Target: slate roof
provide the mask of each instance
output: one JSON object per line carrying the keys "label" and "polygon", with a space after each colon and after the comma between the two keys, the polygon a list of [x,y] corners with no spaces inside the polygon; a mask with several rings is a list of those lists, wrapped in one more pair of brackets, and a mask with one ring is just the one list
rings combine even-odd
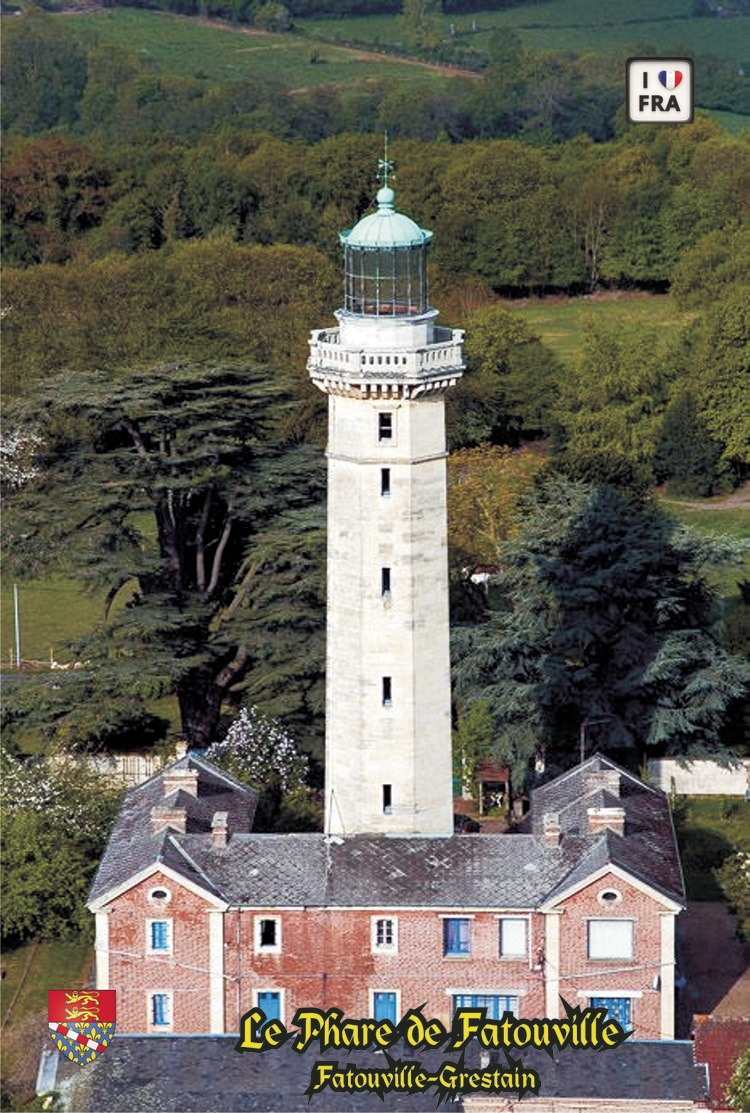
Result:
{"label": "slate roof", "polygon": [[[147,1037],[117,1035],[103,1057],[82,1071],[61,1060],[60,1073],[68,1078],[63,1088],[64,1108],[74,1113],[142,1113],[149,1110],[226,1113],[318,1110],[397,1113],[436,1109],[437,1096],[433,1088],[422,1094],[387,1094],[384,1101],[372,1094],[339,1094],[328,1089],[313,1098],[310,1106],[304,1093],[315,1060],[338,1060],[342,1068],[355,1063],[358,1068],[388,1068],[384,1057],[368,1052],[309,1052],[301,1056],[288,1046],[263,1054],[235,1054],[235,1037]],[[691,1042],[627,1042],[617,1049],[600,1053],[569,1048],[559,1053],[554,1061],[545,1053],[526,1050],[513,1055],[540,1075],[540,1098],[631,1100],[640,1113],[648,1101],[689,1102],[699,1098]],[[442,1061],[456,1062],[459,1056],[413,1050],[407,1054],[433,1071]],[[479,1052],[474,1043],[467,1048],[466,1065],[471,1068],[478,1066]],[[521,1107],[534,1108],[535,1098],[526,1094]],[[407,1061],[402,1047],[393,1052]]]}
{"label": "slate roof", "polygon": [[[531,833],[438,837],[367,835],[328,838],[320,834],[251,834],[246,811],[252,794],[234,781],[230,784],[205,761],[187,756],[206,784],[197,797],[187,799],[188,821],[186,832],[151,835],[151,808],[163,799],[163,773],[128,793],[91,892],[91,901],[101,897],[153,862],[162,861],[228,903],[272,908],[279,906],[533,908],[576,885],[611,862],[670,897],[682,903],[682,881],[666,796],[642,783],[605,758],[597,757],[532,793]],[[616,805],[626,808],[625,838],[608,831],[588,834],[586,808]],[[230,810],[231,837],[226,847],[214,846],[208,833],[214,810]],[[583,778],[587,771],[620,774],[621,795],[597,789],[587,794]],[[556,811],[563,833],[560,846],[547,846],[542,836],[544,812]],[[239,801],[226,800],[237,792]]]}
{"label": "slate roof", "polygon": [[[604,756],[597,755],[531,793],[531,830],[538,835],[542,833],[545,813],[557,813],[564,839],[583,835],[589,845],[576,870],[558,886],[564,888],[604,865],[613,864],[684,905],[684,885],[668,801],[664,793],[649,786]],[[610,831],[594,836],[587,835],[588,809],[622,807],[625,812],[625,833],[624,838]],[[586,780],[591,774],[612,773],[619,776],[619,796],[601,788],[587,791]]]}
{"label": "slate roof", "polygon": [[[186,809],[186,832],[205,836],[210,832],[213,816],[218,810],[227,812],[230,829],[241,832],[251,831],[259,794],[192,753],[187,755],[127,792],[92,885],[89,900],[93,901],[126,882],[131,877],[152,864],[163,862],[192,881],[213,892],[217,891],[211,880],[197,870],[186,854],[173,830],[164,828],[156,834],[152,833],[151,810],[158,805]],[[164,773],[195,770],[198,774],[198,795],[194,796],[180,789],[164,796]]]}

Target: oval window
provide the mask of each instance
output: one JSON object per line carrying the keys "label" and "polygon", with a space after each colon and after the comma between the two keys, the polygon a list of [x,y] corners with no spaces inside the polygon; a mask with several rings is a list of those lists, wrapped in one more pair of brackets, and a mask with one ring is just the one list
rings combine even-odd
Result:
{"label": "oval window", "polygon": [[621,893],[613,889],[605,889],[598,894],[598,898],[599,902],[605,905],[613,905],[619,902],[622,898]]}
{"label": "oval window", "polygon": [[163,902],[169,900],[171,896],[170,892],[163,888],[154,888],[149,892],[148,896],[150,900],[159,901]]}

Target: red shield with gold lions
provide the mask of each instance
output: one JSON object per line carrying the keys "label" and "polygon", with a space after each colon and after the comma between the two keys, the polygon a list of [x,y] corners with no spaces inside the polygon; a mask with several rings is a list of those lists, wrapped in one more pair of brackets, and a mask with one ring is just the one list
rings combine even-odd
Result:
{"label": "red shield with gold lions", "polygon": [[60,1052],[71,1061],[81,1065],[94,1061],[107,1049],[115,1033],[116,1023],[116,990],[56,990],[48,992],[48,1024],[51,1037]]}

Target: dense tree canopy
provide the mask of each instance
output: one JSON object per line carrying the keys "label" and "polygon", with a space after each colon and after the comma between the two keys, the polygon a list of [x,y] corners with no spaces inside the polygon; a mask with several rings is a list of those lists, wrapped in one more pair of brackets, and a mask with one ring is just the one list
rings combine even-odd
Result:
{"label": "dense tree canopy", "polygon": [[100,776],[71,759],[31,759],[24,761],[2,755],[0,806],[3,832],[2,847],[3,892],[2,942],[13,945],[32,939],[74,938],[80,933],[93,935],[93,921],[85,906],[91,880],[119,804],[118,793]]}
{"label": "dense tree canopy", "polygon": [[502,572],[499,585],[504,600],[484,623],[456,628],[454,640],[455,684],[460,700],[485,699],[494,713],[497,757],[512,764],[517,778],[527,776],[534,757],[545,753],[548,766],[564,768],[577,761],[582,728],[587,746],[608,752],[637,768],[646,754],[702,755],[722,753],[721,731],[729,710],[743,695],[750,680],[750,668],[745,661],[728,655],[720,646],[712,597],[702,573],[705,561],[718,553],[664,515],[656,506],[623,496],[611,488],[577,483],[551,475],[530,502],[520,534],[501,550]]}
{"label": "dense tree canopy", "polygon": [[[105,711],[119,700],[174,692],[179,702],[183,731],[190,745],[205,746],[217,735],[223,701],[249,688],[254,702],[281,701],[288,721],[300,723],[310,738],[312,721],[321,710],[320,641],[322,634],[322,468],[319,454],[285,445],[281,431],[289,404],[281,385],[266,372],[249,366],[182,366],[174,363],[132,374],[125,383],[115,383],[103,376],[81,373],[56,380],[35,399],[37,424],[45,441],[43,469],[13,497],[6,522],[9,557],[27,575],[59,568],[107,596],[102,623],[78,650],[85,667],[55,687],[51,728],[74,734],[75,715],[90,714],[95,690]],[[36,705],[37,714],[49,716],[51,708]]]}

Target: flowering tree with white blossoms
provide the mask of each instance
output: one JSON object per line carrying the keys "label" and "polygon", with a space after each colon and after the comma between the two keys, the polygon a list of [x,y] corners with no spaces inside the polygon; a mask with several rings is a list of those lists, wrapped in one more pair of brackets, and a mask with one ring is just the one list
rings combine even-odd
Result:
{"label": "flowering tree with white blossoms", "polygon": [[206,758],[259,789],[279,788],[283,794],[305,786],[308,769],[308,761],[278,721],[266,718],[253,706],[248,709],[243,707],[223,740],[213,744],[206,751]]}
{"label": "flowering tree with white blossoms", "polygon": [[35,427],[7,424],[0,435],[0,484],[7,490],[17,490],[39,475],[39,470],[36,457],[43,444],[42,436]]}
{"label": "flowering tree with white blossoms", "polygon": [[92,919],[85,907],[89,886],[118,805],[120,791],[80,761],[59,756],[22,759],[4,752],[0,757],[0,817],[3,833],[0,854],[3,877],[2,938],[10,946],[31,939],[75,938],[81,934],[91,933]]}

